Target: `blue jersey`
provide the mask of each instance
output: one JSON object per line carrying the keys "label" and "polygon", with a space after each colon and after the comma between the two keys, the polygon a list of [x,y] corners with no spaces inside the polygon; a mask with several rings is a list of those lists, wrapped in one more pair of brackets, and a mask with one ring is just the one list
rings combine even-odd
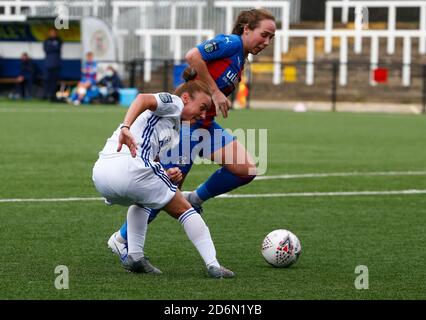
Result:
{"label": "blue jersey", "polygon": [[[198,45],[197,48],[206,64],[211,76],[215,81],[219,89],[228,97],[236,88],[241,79],[241,74],[244,67],[245,58],[242,40],[240,36],[235,34],[227,35],[221,34]],[[216,114],[216,111],[213,107],[213,110],[209,111],[204,122],[204,126],[208,126]]]}
{"label": "blue jersey", "polygon": [[82,74],[81,81],[84,82],[90,81],[92,85],[96,85],[96,79],[97,67],[97,63],[93,61],[89,62],[90,61],[86,61],[83,68],[82,69]]}

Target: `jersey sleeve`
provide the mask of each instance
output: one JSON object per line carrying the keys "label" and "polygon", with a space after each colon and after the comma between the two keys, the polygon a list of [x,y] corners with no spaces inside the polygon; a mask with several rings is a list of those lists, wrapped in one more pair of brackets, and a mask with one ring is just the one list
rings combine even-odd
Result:
{"label": "jersey sleeve", "polygon": [[236,35],[225,35],[221,34],[212,39],[207,40],[197,46],[197,50],[198,49],[204,61],[210,61],[228,57],[233,55],[242,49],[242,45],[240,37]]}
{"label": "jersey sleeve", "polygon": [[158,93],[153,95],[157,102],[157,108],[153,113],[158,116],[165,117],[179,117],[182,111],[184,105],[182,101],[178,96],[167,93]]}

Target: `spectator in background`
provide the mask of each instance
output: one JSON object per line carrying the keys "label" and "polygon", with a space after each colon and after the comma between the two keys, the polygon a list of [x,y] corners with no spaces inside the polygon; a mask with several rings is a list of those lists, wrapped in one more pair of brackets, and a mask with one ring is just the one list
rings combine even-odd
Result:
{"label": "spectator in background", "polygon": [[21,56],[21,60],[20,71],[19,75],[16,79],[15,93],[11,98],[20,98],[27,99],[31,98],[32,92],[32,88],[34,79],[35,69],[34,65],[27,53],[24,52]]}
{"label": "spectator in background", "polygon": [[43,42],[43,47],[45,54],[45,79],[44,94],[44,98],[53,101],[57,100],[55,95],[58,83],[60,76],[61,58],[61,54],[62,40],[58,36],[57,30],[53,28],[50,28],[48,38]]}
{"label": "spectator in background", "polygon": [[112,66],[108,66],[105,73],[104,77],[98,82],[98,86],[100,86],[99,90],[101,98],[101,103],[117,103],[119,99],[119,89],[122,88],[122,83],[120,78],[117,73]]}
{"label": "spectator in background", "polygon": [[93,59],[93,53],[89,51],[86,55],[86,61],[82,69],[82,73],[81,78],[75,89],[74,89],[69,102],[78,105],[82,103],[90,103],[91,100],[99,95],[99,91],[96,85],[97,63]]}

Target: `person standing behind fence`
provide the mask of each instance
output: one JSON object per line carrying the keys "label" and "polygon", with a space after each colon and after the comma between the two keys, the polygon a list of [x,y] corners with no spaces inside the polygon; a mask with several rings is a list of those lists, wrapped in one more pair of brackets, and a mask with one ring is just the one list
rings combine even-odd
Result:
{"label": "person standing behind fence", "polygon": [[57,30],[52,27],[49,31],[48,38],[44,41],[43,45],[43,49],[45,53],[45,66],[44,64],[45,72],[44,95],[44,99],[48,99],[51,101],[56,101],[56,96],[55,96],[58,83],[60,78],[61,60],[61,56],[62,40],[58,36]]}

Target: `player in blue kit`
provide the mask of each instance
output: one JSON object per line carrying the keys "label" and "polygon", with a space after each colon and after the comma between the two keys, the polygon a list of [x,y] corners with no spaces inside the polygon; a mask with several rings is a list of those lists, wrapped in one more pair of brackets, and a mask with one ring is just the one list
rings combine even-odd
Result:
{"label": "player in blue kit", "polygon": [[[208,131],[210,136],[210,150],[203,149],[201,156],[212,160],[222,166],[215,172],[199,187],[195,191],[183,193],[185,197],[197,211],[201,213],[201,204],[205,201],[216,196],[229,192],[252,181],[256,175],[256,165],[243,145],[238,142],[235,137],[226,132],[215,120],[215,116],[220,111],[225,119],[232,104],[227,98],[237,88],[248,54],[256,55],[269,46],[274,36],[276,28],[274,16],[266,9],[253,9],[240,12],[231,35],[221,34],[196,46],[185,55],[190,67],[184,72],[184,79],[188,81],[195,78],[204,82],[212,92],[212,99],[216,108],[212,108],[207,114],[205,119],[190,123],[190,127],[183,125],[180,132],[179,157],[168,163],[161,162],[165,168],[180,166],[183,177],[178,187],[181,187],[186,176],[190,170],[194,160],[191,156],[193,149],[200,141],[199,129],[204,129]],[[124,257],[127,251],[127,226],[125,222],[120,230],[114,233],[108,241],[108,245],[114,253]],[[153,209],[150,214],[150,222],[154,219],[160,210]],[[189,150],[185,149],[185,143],[190,145]]]}

